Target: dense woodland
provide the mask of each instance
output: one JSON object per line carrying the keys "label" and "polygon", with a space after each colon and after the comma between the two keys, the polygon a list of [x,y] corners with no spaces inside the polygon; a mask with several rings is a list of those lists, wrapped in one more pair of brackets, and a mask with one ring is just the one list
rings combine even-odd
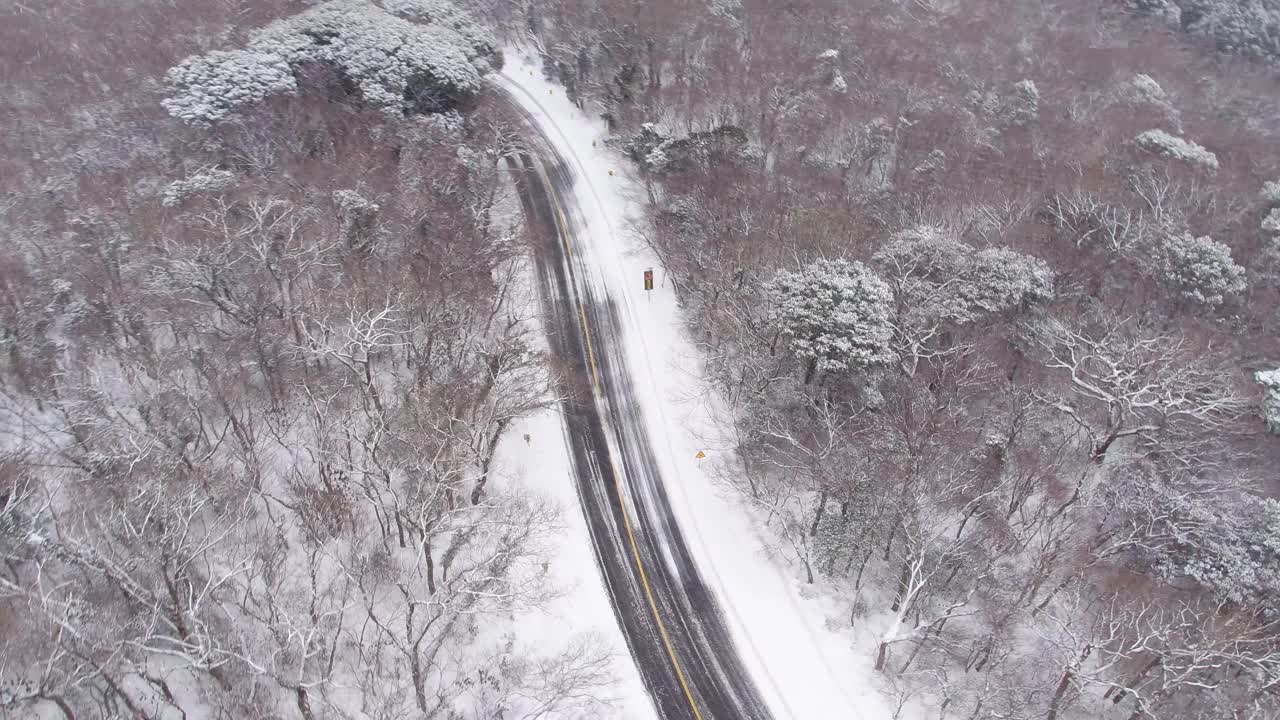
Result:
{"label": "dense woodland", "polygon": [[500,159],[514,142],[506,122],[478,96],[481,75],[502,61],[487,30],[444,3],[183,3],[105,0],[9,6],[0,11],[0,57],[6,97],[0,103],[0,224],[5,242],[0,285],[0,716],[18,718],[535,718],[552,711],[592,715],[610,680],[608,657],[588,639],[567,637],[563,646],[523,647],[501,620],[543,601],[546,540],[559,528],[558,507],[488,483],[493,447],[510,419],[546,403],[547,373],[531,335],[521,221]]}
{"label": "dense woodland", "polygon": [[706,361],[707,381],[729,402],[740,461],[723,478],[759,509],[806,580],[842,594],[850,637],[875,633],[870,659],[906,712],[958,718],[1268,718],[1280,716],[1280,444],[1276,436],[1280,354],[1280,174],[1275,2],[776,2],[644,3],[566,0],[491,8],[507,33],[535,44],[584,109],[607,118],[647,187],[648,223],[637,229],[673,278]]}
{"label": "dense woodland", "polygon": [[475,0],[463,11],[441,0],[223,1],[60,0],[0,6],[0,233],[0,717],[495,718],[607,715],[608,658],[584,639],[560,648],[522,648],[500,620],[548,595],[540,570],[557,511],[513,489],[488,485],[493,448],[510,420],[548,403],[549,362],[537,352],[524,285],[526,233],[500,162],[520,141],[482,89],[505,43],[533,47],[583,110],[606,119],[639,178],[647,216],[635,232],[659,254],[704,355],[707,383],[725,399],[739,456],[722,480],[756,509],[804,580],[842,597],[841,633],[874,636],[867,659],[907,717],[1256,719],[1280,716],[1280,160],[1280,19],[1274,0],[910,1]]}

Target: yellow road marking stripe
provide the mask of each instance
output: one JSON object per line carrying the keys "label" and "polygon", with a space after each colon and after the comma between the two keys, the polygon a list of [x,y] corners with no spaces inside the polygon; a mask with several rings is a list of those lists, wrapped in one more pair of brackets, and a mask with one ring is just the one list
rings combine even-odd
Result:
{"label": "yellow road marking stripe", "polygon": [[594,356],[593,345],[591,341],[590,332],[584,306],[580,301],[579,306],[579,312],[589,356],[589,360],[592,370],[593,379],[597,392],[602,393],[602,389],[596,363]]}
{"label": "yellow road marking stripe", "polygon": [[[555,209],[560,220],[560,227],[562,228],[561,237],[566,249],[567,257],[571,259],[573,255],[572,250],[571,242],[569,238],[567,230],[569,226],[566,218],[557,201]],[[544,183],[549,189],[550,184]],[[554,190],[550,192],[554,197]]]}
{"label": "yellow road marking stripe", "polygon": [[[623,488],[615,463],[611,460],[610,465],[625,525],[635,564],[638,569],[647,600],[663,641],[687,700],[697,720],[703,720],[686,679],[665,625],[660,614],[642,561],[624,497]],[[593,377],[597,393],[603,395],[584,305],[580,300],[579,312]],[[561,230],[560,235],[565,246],[567,257],[571,262],[573,255],[568,236],[568,224],[551,184],[543,182],[559,216]]]}
{"label": "yellow road marking stripe", "polygon": [[668,634],[657,607],[639,552],[638,547],[623,497],[623,489],[615,467],[610,463],[619,497],[619,501],[623,514],[624,522],[632,549],[635,563],[639,571],[648,602],[673,665],[688,702],[697,720],[701,720],[701,715],[685,677]]}

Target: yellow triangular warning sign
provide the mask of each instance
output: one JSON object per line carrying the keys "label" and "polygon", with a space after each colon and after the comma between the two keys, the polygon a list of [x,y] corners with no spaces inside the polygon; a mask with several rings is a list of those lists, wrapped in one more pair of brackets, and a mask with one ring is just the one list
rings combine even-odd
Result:
{"label": "yellow triangular warning sign", "polygon": [[703,459],[706,457],[704,452],[699,450],[695,456],[696,459]]}

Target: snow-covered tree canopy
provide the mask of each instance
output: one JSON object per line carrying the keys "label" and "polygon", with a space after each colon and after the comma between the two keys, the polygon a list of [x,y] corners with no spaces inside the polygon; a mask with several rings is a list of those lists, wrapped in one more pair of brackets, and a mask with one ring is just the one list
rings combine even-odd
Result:
{"label": "snow-covered tree canopy", "polygon": [[1189,32],[1210,37],[1221,51],[1275,62],[1280,60],[1280,5],[1272,0],[1178,0],[1182,10],[1185,29]]}
{"label": "snow-covered tree canopy", "polygon": [[794,354],[810,362],[810,370],[841,371],[886,364],[894,359],[890,346],[893,333],[891,321],[892,294],[887,284],[861,263],[854,261],[819,259],[796,272],[780,271],[765,285],[772,319]]}
{"label": "snow-covered tree canopy", "polygon": [[1162,156],[1200,166],[1216,171],[1220,166],[1216,155],[1199,144],[1181,138],[1159,129],[1151,129],[1143,132],[1136,137],[1135,141],[1139,147]]}
{"label": "snow-covered tree canopy", "polygon": [[1136,74],[1124,85],[1124,92],[1125,98],[1132,102],[1139,103],[1158,104],[1162,105],[1168,103],[1168,96],[1160,84],[1147,74]]}
{"label": "snow-covered tree canopy", "polygon": [[1003,114],[1006,122],[1014,126],[1025,126],[1038,120],[1039,110],[1040,93],[1034,82],[1029,79],[1024,79],[1014,84],[1012,94],[1004,101]]}
{"label": "snow-covered tree canopy", "polygon": [[665,136],[651,123],[644,123],[639,131],[623,143],[622,149],[646,171],[658,174],[678,172],[700,166],[705,167],[717,161],[735,161],[747,158],[748,137],[740,128],[730,125],[722,125],[709,131],[692,133],[682,138]]}
{"label": "snow-covered tree canopy", "polygon": [[297,87],[294,73],[302,66],[319,63],[333,67],[352,84],[362,100],[370,106],[393,114],[444,111],[479,89],[481,76],[502,62],[494,39],[467,15],[442,0],[385,0],[379,4],[368,0],[332,0],[296,15],[276,22],[254,33],[245,50],[212,52],[187,58],[165,76],[171,94],[162,103],[171,114],[189,123],[215,123],[235,109],[275,94],[293,92]]}
{"label": "snow-covered tree canopy", "polygon": [[1220,51],[1275,63],[1280,61],[1280,4],[1272,0],[1126,0],[1125,4],[1132,9],[1159,17],[1170,26],[1211,40]]}
{"label": "snow-covered tree canopy", "polygon": [[1280,235],[1280,208],[1271,208],[1261,223],[1260,228],[1268,235]]}
{"label": "snow-covered tree canopy", "polygon": [[1280,434],[1280,368],[1267,371],[1260,371],[1255,373],[1255,380],[1264,387],[1264,392],[1261,409],[1263,418],[1269,431],[1275,434]]}
{"label": "snow-covered tree canopy", "polygon": [[166,82],[172,94],[161,102],[170,114],[190,124],[220,120],[237,107],[258,102],[274,94],[291,93],[296,89],[296,82],[287,62],[279,54],[247,50],[215,51],[185,59],[166,74]]}
{"label": "snow-covered tree canopy", "polygon": [[1228,503],[1184,500],[1179,525],[1191,532],[1171,532],[1175,541],[1158,565],[1166,575],[1189,577],[1211,590],[1223,600],[1262,611],[1267,617],[1276,617],[1280,610],[1280,501],[1247,497],[1240,501]]}
{"label": "snow-covered tree canopy", "polygon": [[1259,195],[1268,208],[1280,208],[1280,181],[1266,181],[1263,185]]}
{"label": "snow-covered tree canopy", "polygon": [[1157,81],[1145,73],[1140,73],[1119,84],[1114,93],[1114,101],[1140,110],[1146,114],[1152,115],[1154,119],[1170,123],[1175,130],[1180,130],[1180,114],[1171,97]]}
{"label": "snow-covered tree canopy", "polygon": [[1053,296],[1054,274],[1044,261],[1003,248],[990,248],[979,251],[937,226],[921,225],[895,234],[874,259],[892,279],[898,299],[906,310],[905,322],[910,325],[930,325],[938,322],[969,323],[983,317],[1028,304],[1049,301]]}
{"label": "snow-covered tree canopy", "polygon": [[1194,302],[1211,307],[1221,305],[1227,298],[1242,293],[1247,287],[1244,268],[1235,263],[1227,246],[1206,236],[1198,237],[1185,234],[1170,236],[1164,239],[1158,248],[1158,268],[1163,282],[1183,297]]}
{"label": "snow-covered tree canopy", "polygon": [[200,169],[183,179],[171,183],[164,191],[162,195],[162,206],[167,207],[175,207],[188,197],[205,193],[215,193],[226,189],[234,184],[236,179],[235,174],[229,171],[211,167]]}

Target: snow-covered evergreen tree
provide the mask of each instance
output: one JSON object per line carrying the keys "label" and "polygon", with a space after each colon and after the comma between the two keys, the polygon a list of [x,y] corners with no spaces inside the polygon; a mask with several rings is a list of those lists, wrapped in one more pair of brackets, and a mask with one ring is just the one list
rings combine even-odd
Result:
{"label": "snow-covered evergreen tree", "polygon": [[1151,129],[1140,134],[1134,139],[1138,146],[1150,152],[1169,158],[1204,167],[1216,171],[1220,166],[1216,155],[1198,144],[1158,129]]}
{"label": "snow-covered evergreen tree", "polygon": [[1163,88],[1153,78],[1146,74],[1137,74],[1131,78],[1124,88],[1126,98],[1135,103],[1162,104],[1168,103],[1168,98]]}
{"label": "snow-covered evergreen tree", "polygon": [[920,225],[895,234],[874,258],[891,278],[900,305],[906,308],[906,315],[900,322],[923,327],[942,322],[963,324],[1025,304],[1047,301],[1053,297],[1054,273],[1043,260],[1002,248],[988,248],[980,251],[956,238],[946,229],[932,225]]}
{"label": "snow-covered evergreen tree", "polygon": [[344,189],[333,192],[333,198],[339,221],[339,237],[350,247],[365,247],[371,241],[380,208],[378,204],[354,190]]}
{"label": "snow-covered evergreen tree", "polygon": [[476,64],[481,74],[501,68],[503,58],[496,38],[488,27],[450,0],[380,0],[381,6],[394,15],[416,23],[433,24],[449,28],[458,33],[464,41],[469,59]]}
{"label": "snow-covered evergreen tree", "polygon": [[1274,619],[1280,611],[1280,501],[1249,496],[1237,502],[1224,502],[1220,500],[1183,498],[1175,513],[1178,527],[1169,529],[1175,540],[1158,565],[1167,575],[1189,577],[1208,588],[1224,600],[1260,611]]}
{"label": "snow-covered evergreen tree", "polygon": [[1280,4],[1272,0],[1180,0],[1183,26],[1189,32],[1211,38],[1221,51],[1275,62],[1280,60]]}
{"label": "snow-covered evergreen tree", "polygon": [[1158,268],[1163,282],[1177,292],[1180,296],[1196,303],[1212,307],[1220,305],[1232,296],[1243,293],[1247,286],[1245,269],[1235,263],[1227,246],[1206,236],[1194,237],[1188,234],[1165,237],[1158,249]]}
{"label": "snow-covered evergreen tree", "polygon": [[1119,104],[1130,106],[1146,115],[1150,115],[1152,120],[1167,123],[1176,131],[1181,131],[1180,113],[1166,91],[1154,78],[1144,73],[1138,73],[1119,85],[1114,92],[1113,101]]}
{"label": "snow-covered evergreen tree", "polygon": [[1261,222],[1260,227],[1263,232],[1268,235],[1280,235],[1280,208],[1272,208]]}
{"label": "snow-covered evergreen tree", "polygon": [[1261,409],[1261,413],[1269,431],[1275,434],[1280,434],[1280,368],[1267,371],[1257,371],[1254,376],[1256,381],[1263,386],[1264,390]]}
{"label": "snow-covered evergreen tree", "polygon": [[748,138],[740,128],[732,125],[721,125],[705,132],[694,132],[682,137],[666,136],[652,123],[644,123],[636,133],[622,142],[621,147],[644,171],[658,175],[682,171],[697,167],[708,167],[716,161],[738,162],[751,159]]}
{"label": "snow-covered evergreen tree", "polygon": [[1161,19],[1171,27],[1180,27],[1182,9],[1172,0],[1125,0],[1125,5],[1134,11],[1146,13]]}
{"label": "snow-covered evergreen tree", "polygon": [[1263,185],[1260,195],[1261,198],[1268,208],[1280,208],[1280,181],[1266,181]]}
{"label": "snow-covered evergreen tree", "polygon": [[891,320],[892,295],[888,285],[860,262],[820,259],[795,272],[779,271],[766,285],[771,319],[795,356],[807,361],[806,381],[811,379],[815,370],[836,372],[882,365],[892,361],[893,355],[890,346],[893,334]]}
{"label": "snow-covered evergreen tree", "polygon": [[198,170],[185,178],[170,184],[163,192],[161,202],[164,207],[175,207],[188,197],[205,193],[219,192],[232,186],[235,182],[236,178],[235,174],[230,171],[209,167]]}
{"label": "snow-covered evergreen tree", "polygon": [[1039,113],[1040,92],[1034,82],[1029,79],[1024,79],[1014,84],[1012,95],[1005,99],[1003,106],[1002,113],[1006,122],[1011,125],[1020,127],[1033,123],[1038,119]]}
{"label": "snow-covered evergreen tree", "polygon": [[212,52],[185,59],[166,76],[171,95],[163,102],[171,114],[193,124],[218,121],[236,108],[297,87],[293,74],[302,65],[318,63],[335,67],[352,83],[364,104],[393,114],[444,111],[479,90],[481,75],[502,63],[493,37],[461,11],[440,0],[396,0],[379,5],[367,0],[333,0],[278,21],[254,33],[246,50]]}
{"label": "snow-covered evergreen tree", "polygon": [[189,124],[211,123],[222,119],[235,108],[260,101],[272,95],[294,92],[297,84],[288,63],[277,53],[251,50],[215,51],[185,59],[167,72],[166,81],[171,94],[161,102],[170,114]]}

